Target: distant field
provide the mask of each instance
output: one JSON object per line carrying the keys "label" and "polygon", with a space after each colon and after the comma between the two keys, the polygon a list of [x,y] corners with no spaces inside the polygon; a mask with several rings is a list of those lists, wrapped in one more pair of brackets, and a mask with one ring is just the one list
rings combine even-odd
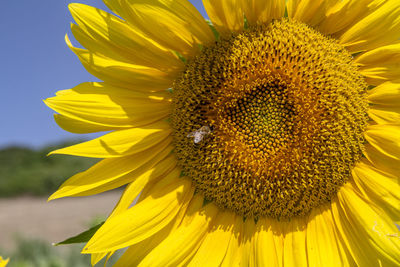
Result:
{"label": "distant field", "polygon": [[[67,142],[35,150],[18,146],[12,146],[0,149],[0,227],[1,231],[0,246],[0,255],[10,258],[9,267],[79,267],[90,266],[90,257],[78,254],[83,245],[73,245],[53,247],[51,242],[58,242],[75,235],[91,227],[99,219],[104,220],[117,202],[120,196],[121,192],[117,190],[95,196],[78,198],[68,198],[47,202],[47,197],[56,190],[69,177],[92,166],[99,159],[94,159],[60,155],[46,156],[50,151],[77,143],[78,142]],[[96,266],[104,266],[103,262]]]}
{"label": "distant field", "polygon": [[33,150],[29,148],[15,146],[4,148],[0,150],[0,198],[22,195],[45,196],[53,192],[69,177],[78,172],[85,170],[99,160],[93,159],[69,156],[61,155],[53,155],[49,157],[46,156],[49,152],[60,147],[64,147],[73,144],[70,142],[47,147],[37,150]]}
{"label": "distant field", "polygon": [[[8,198],[0,198],[0,227],[1,231],[0,246],[0,255],[11,258],[9,267],[79,267],[90,266],[89,259],[87,256],[78,254],[84,244],[74,245],[65,245],[54,247],[50,244],[54,242],[59,242],[84,231],[104,220],[111,211],[119,199],[121,191],[112,191],[102,194],[88,197],[66,198],[47,202],[45,197],[33,197],[29,196]],[[103,266],[103,263],[96,266]]]}

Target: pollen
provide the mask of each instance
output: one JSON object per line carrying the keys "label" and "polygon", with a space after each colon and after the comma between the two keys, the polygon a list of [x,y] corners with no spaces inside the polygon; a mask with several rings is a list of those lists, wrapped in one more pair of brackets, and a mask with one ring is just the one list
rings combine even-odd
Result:
{"label": "pollen", "polygon": [[203,194],[207,200],[212,201],[222,208],[231,210],[246,217],[260,217],[287,218],[308,214],[311,209],[329,201],[350,177],[352,168],[362,155],[365,141],[363,135],[367,122],[367,104],[366,97],[367,87],[348,51],[332,39],[301,23],[284,19],[266,25],[250,28],[239,34],[235,34],[203,49],[199,55],[187,63],[185,71],[175,82],[173,88],[173,109],[171,121],[174,131],[174,139],[178,161],[185,175],[193,180],[197,192]]}

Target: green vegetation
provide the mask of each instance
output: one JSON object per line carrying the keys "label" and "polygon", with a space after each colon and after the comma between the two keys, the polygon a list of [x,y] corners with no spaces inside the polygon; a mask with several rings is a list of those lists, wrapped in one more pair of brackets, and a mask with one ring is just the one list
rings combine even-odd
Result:
{"label": "green vegetation", "polygon": [[[99,160],[97,159],[86,158],[63,155],[57,155],[47,156],[48,153],[56,149],[72,145],[77,142],[65,142],[57,145],[45,147],[41,149],[31,149],[26,147],[16,146],[12,146],[0,149],[0,198],[10,197],[23,195],[42,196],[47,197],[56,190],[68,178],[77,173],[86,170]],[[28,239],[19,232],[19,236],[16,240],[16,248],[8,251],[4,249],[0,248],[0,255],[6,258],[11,258],[7,267],[81,267],[91,266],[90,261],[90,256],[79,254],[84,244],[75,244],[63,246],[53,246],[47,241],[36,239]],[[88,228],[93,227],[104,221],[105,217],[94,217],[88,224]],[[118,256],[111,258],[107,266],[111,266],[116,260]],[[104,266],[104,259],[99,263],[95,266]]]}
{"label": "green vegetation", "polygon": [[[16,250],[10,254],[5,253],[0,248],[0,255],[11,258],[7,267],[86,267],[91,266],[90,261],[90,256],[79,254],[83,247],[83,245],[68,245],[61,250],[60,247],[54,247],[44,241],[27,239],[23,239],[19,238],[17,244],[18,244]],[[115,257],[111,257],[106,266],[112,266],[121,255],[121,252],[117,252]],[[96,265],[97,266],[104,266],[105,258]]]}
{"label": "green vegetation", "polygon": [[67,146],[73,143],[64,143],[56,146],[49,146],[39,150],[34,150],[22,147],[8,147],[0,150],[0,197],[9,197],[23,194],[36,195],[48,195],[56,190],[61,184],[65,180],[76,173],[85,170],[99,160],[93,159],[61,155],[46,156],[49,152],[58,148]]}
{"label": "green vegetation", "polygon": [[10,261],[8,267],[70,267],[68,266],[85,267],[90,266],[90,256],[86,255],[79,255],[81,246],[75,245],[76,246],[71,246],[66,250],[62,251],[53,247],[45,241],[22,239],[18,239],[18,244],[14,253],[7,255],[10,257]]}

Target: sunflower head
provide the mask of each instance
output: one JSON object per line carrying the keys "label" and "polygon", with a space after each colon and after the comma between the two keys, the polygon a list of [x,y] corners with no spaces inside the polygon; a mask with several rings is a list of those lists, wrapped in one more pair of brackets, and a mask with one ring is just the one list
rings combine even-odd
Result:
{"label": "sunflower head", "polygon": [[187,0],[105,0],[106,4],[118,17],[85,5],[73,4],[70,8],[77,23],[70,28],[75,37],[86,49],[77,48],[67,41],[89,72],[105,82],[85,83],[60,93],[45,102],[57,112],[56,121],[64,129],[77,133],[108,131],[103,137],[53,152],[104,159],[89,169],[70,178],[51,198],[91,195],[124,186],[125,190],[111,215],[88,242],[83,252],[92,254],[92,264],[122,248],[129,247],[115,266],[372,266],[399,266],[400,234],[394,222],[400,222],[400,106],[400,3],[396,0],[202,0],[211,22],[207,22]]}
{"label": "sunflower head", "polygon": [[[306,214],[313,208],[329,200],[350,177],[352,167],[361,158],[364,142],[363,133],[367,123],[366,83],[355,65],[349,52],[335,40],[326,37],[302,23],[285,19],[274,21],[268,25],[252,27],[206,48],[188,64],[184,72],[174,84],[172,121],[177,155],[184,173],[195,181],[196,189],[223,208],[227,208],[245,216],[289,217]],[[204,131],[202,141],[188,138],[188,132]]]}

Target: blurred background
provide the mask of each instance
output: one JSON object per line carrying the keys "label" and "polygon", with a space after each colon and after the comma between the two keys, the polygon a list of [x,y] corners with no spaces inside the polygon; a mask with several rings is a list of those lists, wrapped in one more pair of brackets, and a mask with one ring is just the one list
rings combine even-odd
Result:
{"label": "blurred background", "polygon": [[[51,245],[81,232],[103,221],[119,199],[120,190],[91,197],[62,199],[46,203],[48,196],[53,192],[69,177],[78,172],[86,169],[99,160],[58,155],[47,157],[47,153],[55,149],[99,136],[99,134],[77,135],[63,131],[56,124],[53,119],[53,112],[45,106],[42,100],[53,95],[59,90],[71,88],[83,82],[97,80],[82,67],[79,61],[63,42],[65,34],[70,34],[70,24],[73,20],[68,11],[68,4],[75,2],[83,3],[109,11],[100,0],[82,0],[78,1],[62,0],[3,0],[2,5],[2,14],[0,18],[0,94],[0,244],[0,256],[11,259],[8,266],[55,266],[90,266],[90,259],[86,256],[79,254],[82,244],[55,247]],[[190,1],[206,16],[201,0]]]}

